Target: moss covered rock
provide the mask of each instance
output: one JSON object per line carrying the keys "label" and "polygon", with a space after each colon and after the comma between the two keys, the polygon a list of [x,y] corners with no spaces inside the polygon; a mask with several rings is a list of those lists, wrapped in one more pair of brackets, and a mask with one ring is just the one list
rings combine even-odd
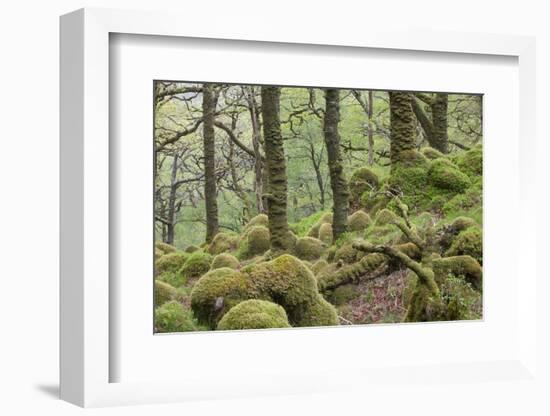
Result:
{"label": "moss covered rock", "polygon": [[357,289],[357,285],[350,284],[346,284],[338,287],[330,294],[329,299],[331,303],[337,306],[340,306],[358,297],[359,294]]}
{"label": "moss covered rock", "polygon": [[270,233],[267,227],[259,225],[255,225],[247,229],[244,233],[239,243],[239,248],[237,252],[237,257],[241,259],[247,259],[265,253],[270,247]]}
{"label": "moss covered rock", "polygon": [[329,247],[332,243],[333,237],[333,233],[332,224],[328,223],[325,223],[320,226],[319,231],[319,239]]}
{"label": "moss covered rock", "polygon": [[457,213],[467,212],[470,213],[478,209],[481,211],[482,201],[482,190],[479,184],[474,184],[463,193],[456,195],[442,205],[442,210],[444,214],[449,215]]}
{"label": "moss covered rock", "polygon": [[482,286],[482,268],[478,261],[472,257],[467,255],[463,255],[461,256],[446,257],[435,259],[433,261],[433,268],[438,285],[442,285],[447,278],[452,276],[457,277],[461,277],[471,284],[476,289],[481,290]]}
{"label": "moss covered rock", "polygon": [[154,255],[155,261],[157,260],[164,255],[164,252],[161,250],[155,247],[155,250]]}
{"label": "moss covered rock", "polygon": [[378,226],[384,226],[390,224],[398,219],[397,215],[393,212],[388,209],[381,209],[377,214],[375,218],[375,225]]}
{"label": "moss covered rock", "polygon": [[216,234],[212,241],[208,246],[207,250],[209,254],[216,255],[225,252],[233,251],[238,247],[239,236],[235,234],[221,232]]}
{"label": "moss covered rock", "polygon": [[267,228],[269,223],[268,216],[265,214],[258,214],[249,221],[245,226],[243,230],[244,231],[245,231],[250,228],[256,226],[262,226]]}
{"label": "moss covered rock", "polygon": [[460,232],[472,226],[477,225],[476,221],[471,218],[462,216],[458,216],[460,217],[455,218],[450,225],[451,228],[457,232]]}
{"label": "moss covered rock", "polygon": [[320,240],[316,238],[312,237],[303,237],[298,239],[294,248],[294,251],[297,257],[303,260],[315,260],[319,258],[323,253],[326,247],[326,245]]}
{"label": "moss covered rock", "polygon": [[240,303],[229,310],[220,321],[217,327],[218,330],[232,330],[253,329],[286,328],[290,327],[285,310],[280,306],[269,301],[261,300],[248,300]]}
{"label": "moss covered rock", "polygon": [[177,301],[171,301],[156,308],[154,320],[155,324],[155,331],[161,333],[180,332],[195,331],[197,328],[191,311],[187,310]]}
{"label": "moss covered rock", "polygon": [[481,145],[478,145],[465,152],[460,153],[455,157],[456,164],[460,170],[472,178],[478,177],[482,175],[483,167],[483,154]]}
{"label": "moss covered rock", "polygon": [[159,250],[164,254],[166,254],[171,253],[176,251],[176,249],[175,247],[171,245],[161,241],[157,241],[155,244],[155,248]]}
{"label": "moss covered rock", "polygon": [[180,273],[187,278],[194,278],[199,277],[208,271],[213,260],[213,256],[208,253],[201,251],[196,251],[191,253],[180,270]]}
{"label": "moss covered rock", "polygon": [[307,236],[317,238],[319,238],[319,234],[320,228],[323,224],[332,224],[333,220],[333,214],[331,213],[325,213],[319,218],[315,224],[311,227],[307,233]]}
{"label": "moss covered rock", "polygon": [[194,245],[190,245],[186,247],[184,251],[187,253],[193,253],[200,250],[200,248],[198,246]]}
{"label": "moss covered rock", "polygon": [[157,279],[155,281],[154,292],[155,306],[159,306],[174,299],[176,296],[176,289],[172,286],[164,282]]}
{"label": "moss covered rock", "polygon": [[178,272],[181,268],[189,256],[189,254],[184,252],[179,252],[175,251],[164,255],[159,258],[155,263],[155,274],[161,274],[167,272]]}
{"label": "moss covered rock", "polygon": [[194,286],[191,292],[191,306],[196,317],[200,323],[207,325],[212,329],[216,327],[219,320],[229,309],[242,301],[246,299],[258,297],[258,294],[251,289],[247,278],[243,273],[229,268],[219,268],[211,271],[201,277]]}
{"label": "moss covered rock", "polygon": [[482,231],[480,227],[472,226],[459,233],[453,241],[450,247],[445,254],[447,256],[453,256],[468,255],[476,259],[481,265],[483,262],[483,252]]}
{"label": "moss covered rock", "polygon": [[332,326],[339,325],[339,319],[335,307],[325,300],[321,295],[317,295],[313,303],[312,303],[306,308],[303,316],[300,322],[300,327]]}
{"label": "moss covered rock", "polygon": [[468,176],[460,171],[457,166],[456,166],[446,158],[440,158],[432,161],[428,173],[429,184],[437,188],[450,191],[457,193],[461,193],[471,186],[471,182]]}
{"label": "moss covered rock", "polygon": [[348,224],[349,231],[361,231],[365,229],[370,225],[372,221],[370,216],[365,211],[359,210],[350,215],[347,220]]}
{"label": "moss covered rock", "polygon": [[351,242],[344,244],[336,250],[334,257],[334,262],[338,263],[351,264],[357,262],[362,257],[362,253],[353,248],[353,246]]}
{"label": "moss covered rock", "polygon": [[421,149],[421,153],[428,159],[432,160],[445,157],[445,155],[436,149],[428,146]]}
{"label": "moss covered rock", "polygon": [[210,269],[212,270],[221,268],[225,267],[233,269],[237,269],[239,267],[239,263],[238,259],[234,256],[228,253],[220,253],[214,257]]}
{"label": "moss covered rock", "polygon": [[311,269],[314,274],[316,275],[322,270],[326,267],[328,266],[328,264],[327,260],[323,259],[320,259],[314,263]]}
{"label": "moss covered rock", "polygon": [[370,192],[378,189],[379,185],[379,180],[377,175],[370,169],[366,167],[362,167],[357,169],[353,172],[349,181],[350,201],[352,204],[356,205],[360,202],[362,195],[366,192]]}

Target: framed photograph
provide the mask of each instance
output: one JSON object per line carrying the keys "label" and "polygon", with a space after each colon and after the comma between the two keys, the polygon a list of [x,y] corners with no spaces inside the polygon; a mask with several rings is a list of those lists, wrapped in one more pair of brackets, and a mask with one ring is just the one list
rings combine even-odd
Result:
{"label": "framed photograph", "polygon": [[368,33],[351,30],[329,36],[319,28],[306,34],[292,28],[282,33],[269,23],[245,35],[235,35],[228,24],[181,26],[181,17],[174,14],[85,9],[61,17],[61,398],[84,407],[271,395],[370,390],[374,396],[390,387],[410,395],[409,407],[417,404],[410,388],[440,383],[442,402],[460,389],[482,391],[489,397],[498,397],[499,386],[540,388],[536,360],[536,276],[533,245],[536,219],[530,212],[533,197],[535,87],[533,39],[513,36],[387,31],[373,27]]}

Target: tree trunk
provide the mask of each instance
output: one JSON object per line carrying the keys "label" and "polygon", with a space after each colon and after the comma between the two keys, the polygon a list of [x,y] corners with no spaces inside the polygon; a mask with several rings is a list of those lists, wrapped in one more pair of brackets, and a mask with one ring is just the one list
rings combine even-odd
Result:
{"label": "tree trunk", "polygon": [[276,252],[281,251],[286,251],[289,247],[287,213],[287,187],[286,166],[283,142],[281,133],[279,107],[280,95],[280,88],[268,86],[261,87],[262,110],[262,114],[269,189],[268,200],[268,213],[271,244],[271,249]]}
{"label": "tree trunk", "polygon": [[347,231],[347,221],[349,201],[349,194],[347,182],[344,173],[340,149],[340,138],[338,130],[338,126],[340,117],[339,112],[339,90],[335,89],[327,89],[325,93],[326,106],[324,118],[324,137],[327,150],[328,162],[333,198],[333,241],[336,241],[341,235]]}
{"label": "tree trunk", "polygon": [[174,245],[175,227],[175,214],[176,198],[177,184],[176,186],[178,163],[178,156],[176,152],[173,157],[173,161],[171,174],[170,191],[168,203],[168,211],[166,227],[166,235],[164,241],[170,245]]}
{"label": "tree trunk", "polygon": [[214,237],[218,232],[219,228],[218,219],[217,194],[216,183],[215,160],[215,135],[214,131],[215,113],[217,101],[212,84],[204,84],[202,105],[203,113],[203,142],[205,182],[205,192],[206,222],[206,242],[211,242]]}
{"label": "tree trunk", "polygon": [[264,192],[263,187],[263,166],[262,157],[260,149],[261,143],[261,134],[259,116],[254,95],[254,87],[249,87],[247,90],[247,102],[250,115],[252,128],[252,141],[254,153],[255,193],[256,191],[256,202],[258,213],[265,213],[266,211],[263,198],[262,196]]}
{"label": "tree trunk", "polygon": [[371,167],[374,163],[374,138],[373,136],[374,132],[373,121],[373,117],[374,95],[372,90],[368,90],[367,118],[368,116],[368,163]]}
{"label": "tree trunk", "polygon": [[430,146],[443,153],[448,153],[448,94],[444,93],[437,93],[434,97],[424,94],[418,94],[423,102],[427,104],[430,109],[431,117],[428,116],[415,97],[411,102],[413,111],[423,130]]}
{"label": "tree trunk", "polygon": [[433,125],[433,143],[430,145],[444,154],[448,153],[448,130],[447,132],[448,124],[447,116],[448,108],[448,94],[444,93],[437,93],[431,106]]}
{"label": "tree trunk", "polygon": [[389,92],[390,102],[390,135],[391,143],[390,156],[392,165],[400,161],[400,153],[404,151],[415,149],[415,135],[414,116],[411,103],[412,101],[412,94],[403,92]]}

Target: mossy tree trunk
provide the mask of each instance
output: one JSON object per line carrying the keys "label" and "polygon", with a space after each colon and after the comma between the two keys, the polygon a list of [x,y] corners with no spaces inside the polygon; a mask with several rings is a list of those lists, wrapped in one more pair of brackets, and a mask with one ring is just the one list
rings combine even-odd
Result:
{"label": "mossy tree trunk", "polygon": [[339,90],[335,89],[326,89],[325,94],[326,105],[324,117],[324,138],[327,151],[332,193],[333,195],[333,241],[336,241],[341,235],[347,231],[347,220],[349,204],[349,196],[348,185],[344,173],[340,147],[340,138],[338,128],[340,118],[339,111]]}
{"label": "mossy tree trunk", "polygon": [[264,165],[260,148],[261,148],[261,131],[259,113],[257,106],[254,87],[251,86],[246,88],[247,104],[251,120],[252,132],[252,140],[254,155],[254,166],[255,182],[256,202],[258,213],[265,213],[266,209],[262,195],[264,194],[264,186],[263,177]]}
{"label": "mossy tree trunk", "polygon": [[415,135],[414,114],[412,108],[412,94],[404,92],[389,92],[390,104],[390,138],[391,142],[390,155],[392,166],[400,161],[400,153],[407,150],[415,149]]}
{"label": "mossy tree trunk", "polygon": [[261,101],[266,160],[268,175],[268,194],[266,195],[268,203],[268,212],[271,249],[276,252],[285,251],[289,248],[287,212],[287,181],[285,156],[282,136],[281,132],[279,108],[280,100],[280,87],[264,86],[261,89]]}
{"label": "mossy tree trunk", "polygon": [[[412,106],[414,113],[420,124],[425,134],[430,146],[443,153],[448,153],[448,94],[444,93],[437,93],[432,96],[427,94],[417,93],[412,101]],[[430,116],[425,112],[418,100],[420,100],[428,106],[430,111]]]}
{"label": "mossy tree trunk", "polygon": [[205,184],[204,190],[206,214],[206,242],[211,242],[214,237],[218,232],[219,228],[218,219],[217,194],[215,163],[215,134],[214,129],[217,98],[213,84],[204,84],[203,89],[203,99],[202,103],[203,117],[203,152],[204,162]]}
{"label": "mossy tree trunk", "polygon": [[177,180],[178,158],[178,154],[174,153],[172,164],[170,193],[168,203],[168,212],[166,226],[166,236],[164,240],[167,244],[174,245],[175,227],[176,200],[176,196],[177,186],[176,182]]}

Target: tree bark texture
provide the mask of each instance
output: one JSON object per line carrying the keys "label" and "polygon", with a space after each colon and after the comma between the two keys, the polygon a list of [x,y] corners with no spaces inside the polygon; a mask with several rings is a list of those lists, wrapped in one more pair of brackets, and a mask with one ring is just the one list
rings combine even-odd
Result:
{"label": "tree bark texture", "polygon": [[263,126],[267,169],[268,173],[268,186],[269,192],[267,196],[268,204],[268,212],[271,248],[274,251],[284,251],[289,248],[287,212],[287,185],[286,166],[283,139],[281,134],[280,117],[279,111],[280,91],[280,87],[265,86],[261,88],[262,112]]}
{"label": "tree bark texture", "polygon": [[414,116],[412,108],[412,94],[401,92],[389,92],[390,102],[390,137],[391,141],[390,156],[392,165],[400,161],[400,153],[404,151],[415,149],[415,135]]}
{"label": "tree bark texture", "polygon": [[416,97],[411,101],[414,113],[422,128],[431,147],[443,153],[448,153],[448,94],[444,93],[438,93],[432,97],[428,97],[422,93],[422,100],[429,106],[431,118],[427,115]]}
{"label": "tree bark texture", "polygon": [[336,241],[341,235],[347,231],[347,220],[349,204],[349,196],[348,185],[345,177],[344,172],[340,148],[340,138],[338,128],[340,118],[339,109],[339,90],[335,89],[326,89],[325,96],[326,105],[324,119],[324,138],[327,151],[329,169],[333,199],[333,241]]}
{"label": "tree bark texture", "polygon": [[205,182],[205,186],[204,190],[206,214],[206,242],[211,242],[214,237],[218,232],[219,228],[218,219],[217,194],[216,183],[215,160],[215,137],[214,128],[217,99],[215,95],[213,84],[204,84],[202,105],[203,115],[203,142]]}

